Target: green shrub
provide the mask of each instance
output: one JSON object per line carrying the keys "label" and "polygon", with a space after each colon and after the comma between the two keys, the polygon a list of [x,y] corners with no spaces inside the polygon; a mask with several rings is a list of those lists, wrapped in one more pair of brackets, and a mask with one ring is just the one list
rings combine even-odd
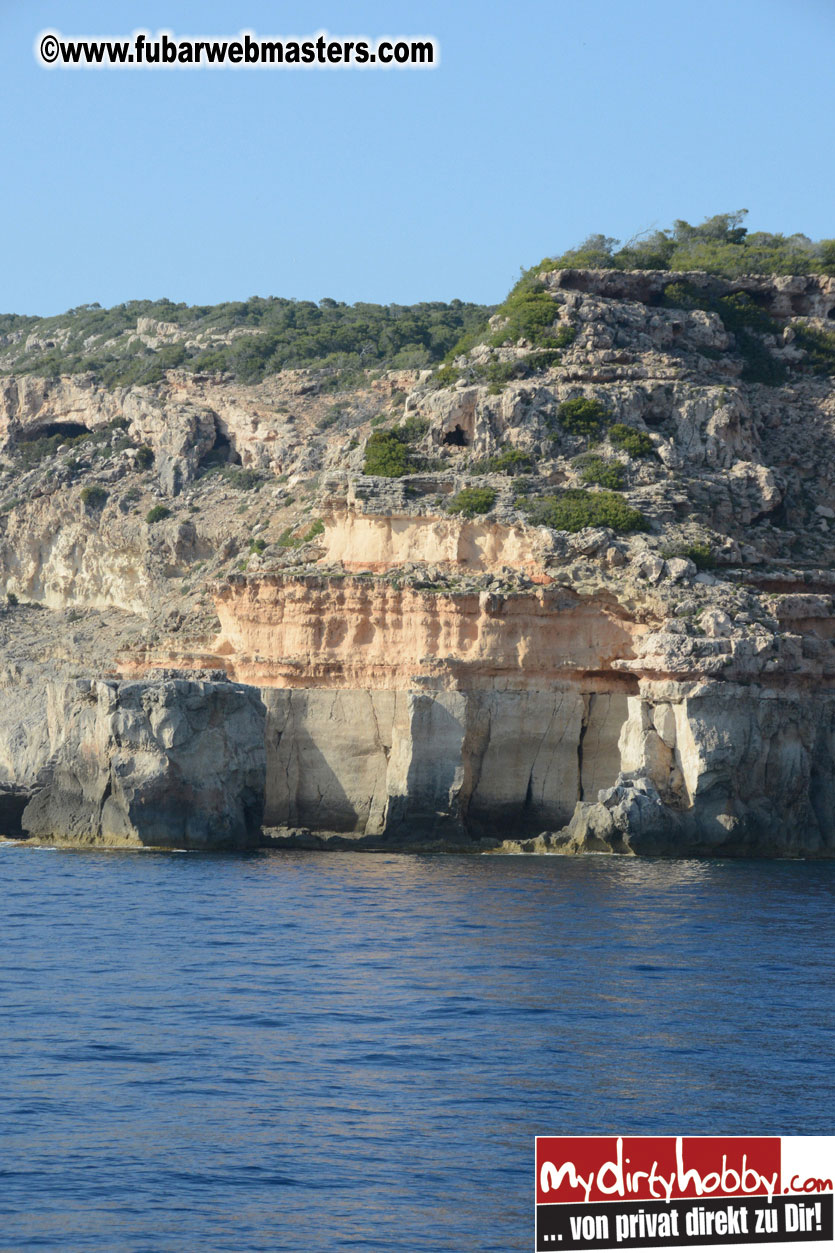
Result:
{"label": "green shrub", "polygon": [[535,345],[556,347],[556,339],[552,329],[560,310],[553,297],[540,286],[529,289],[515,289],[497,311],[498,316],[505,320],[501,328],[493,333],[490,342],[496,347],[509,341],[514,343],[523,338]]}
{"label": "green shrub", "polygon": [[93,432],[85,432],[75,436],[67,436],[60,434],[29,441],[22,441],[16,444],[12,451],[14,456],[21,464],[23,469],[31,469],[42,461],[56,454],[58,448],[64,445],[74,447],[93,438]]}
{"label": "green shrub", "polygon": [[648,434],[622,423],[615,423],[608,430],[607,434],[610,441],[613,446],[626,452],[633,458],[639,458],[652,455],[654,451],[654,446]]}
{"label": "green shrub", "polygon": [[538,350],[529,354],[525,360],[525,364],[534,372],[543,371],[553,366],[562,364],[562,353],[558,350]]}
{"label": "green shrub", "polygon": [[223,476],[230,485],[237,490],[247,491],[260,487],[263,483],[262,475],[257,471],[251,468],[230,467],[223,469]]}
{"label": "green shrub", "polygon": [[171,510],[162,504],[158,504],[150,509],[147,514],[145,520],[148,525],[152,525],[171,516]]}
{"label": "green shrub", "polygon": [[488,391],[492,394],[498,394],[508,382],[525,376],[529,372],[526,363],[520,360],[504,361],[490,361],[483,371],[483,377],[489,385]]}
{"label": "green shrub", "polygon": [[410,445],[418,442],[429,432],[430,424],[429,419],[415,415],[409,415],[393,433],[401,440]]}
{"label": "green shrub", "polygon": [[514,489],[518,504],[518,498],[529,494],[534,490],[535,482],[531,476],[523,474],[515,478]]}
{"label": "green shrub", "polygon": [[805,350],[806,356],[806,363],[814,373],[825,375],[835,375],[835,332],[826,331],[801,322],[795,326],[795,342]]}
{"label": "green shrub", "polygon": [[154,453],[151,447],[144,443],[137,449],[135,457],[135,464],[137,468],[144,471],[150,469],[154,462]]}
{"label": "green shrub", "polygon": [[569,346],[573,343],[577,335],[577,329],[574,325],[566,324],[562,324],[558,329],[557,333],[553,341],[555,348],[560,349]]}
{"label": "green shrub", "polygon": [[460,378],[461,374],[460,370],[449,362],[439,367],[435,372],[432,379],[441,386],[452,386]]}
{"label": "green shrub", "polygon": [[692,561],[700,571],[710,570],[716,566],[717,562],[714,552],[708,543],[695,543],[681,550],[679,555]]}
{"label": "green shrub", "polygon": [[461,489],[452,499],[447,506],[448,512],[459,514],[466,518],[487,514],[494,505],[497,494],[494,489],[473,487]]}
{"label": "green shrub", "polygon": [[535,525],[544,525],[560,531],[576,532],[588,527],[607,527],[619,533],[648,530],[648,522],[638,510],[628,505],[622,497],[610,491],[603,490],[594,492],[583,489],[564,489],[556,494],[528,500],[520,499],[517,504],[527,515],[530,522]]}
{"label": "green shrub", "polygon": [[409,473],[413,468],[404,443],[395,431],[377,431],[369,437],[366,446],[363,472],[367,475],[373,475],[385,477],[400,477]]}
{"label": "green shrub", "polygon": [[572,465],[580,472],[583,483],[596,485],[613,490],[621,490],[624,485],[624,468],[618,461],[606,461],[602,456],[592,453],[587,453],[573,459]]}
{"label": "green shrub", "polygon": [[18,605],[19,601],[17,595],[12,591],[7,591],[6,596],[7,603],[10,607],[14,607]]}
{"label": "green shrub", "polygon": [[519,449],[510,447],[506,447],[490,458],[474,463],[471,468],[474,474],[503,473],[510,475],[525,473],[533,470],[533,461],[530,454]]}
{"label": "green shrub", "polygon": [[601,402],[592,398],[581,397],[561,403],[557,412],[557,421],[564,430],[573,435],[587,437],[599,437],[604,426],[611,422],[611,415]]}
{"label": "green shrub", "polygon": [[664,303],[668,307],[688,309],[700,309],[718,314],[727,330],[735,333],[741,330],[748,330],[760,333],[772,333],[776,325],[769,313],[744,292],[733,292],[717,298],[699,289],[687,281],[677,281],[666,286],[663,293]]}
{"label": "green shrub", "polygon": [[266,541],[261,538],[255,538],[250,541],[249,551],[254,554],[261,554],[267,547]]}
{"label": "green shrub", "polygon": [[663,290],[663,302],[666,307],[678,309],[690,309],[700,307],[697,289],[687,281],[676,281],[665,286]]}
{"label": "green shrub", "polygon": [[740,376],[743,381],[760,383],[770,386],[779,386],[787,379],[787,368],[785,364],[774,357],[759,337],[739,328],[734,333],[737,349],[743,359],[743,368]]}
{"label": "green shrub", "polygon": [[84,487],[81,492],[81,500],[85,507],[92,510],[102,509],[108,500],[108,493],[100,484],[92,484]]}
{"label": "green shrub", "polygon": [[310,542],[323,534],[325,530],[324,523],[320,520],[316,520],[305,534],[303,538],[304,543]]}
{"label": "green shrub", "polygon": [[713,306],[720,315],[726,328],[735,333],[740,330],[749,330],[764,334],[774,332],[775,324],[771,316],[746,293],[735,292],[719,298]]}

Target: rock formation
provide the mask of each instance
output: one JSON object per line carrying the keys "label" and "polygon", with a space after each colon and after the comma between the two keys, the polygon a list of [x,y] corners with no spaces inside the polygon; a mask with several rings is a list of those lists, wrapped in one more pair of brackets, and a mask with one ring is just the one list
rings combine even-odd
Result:
{"label": "rock formation", "polygon": [[[0,826],[38,836],[202,847],[250,842],[259,819],[259,776],[266,758],[264,820],[273,841],[367,847],[429,847],[658,855],[833,856],[835,838],[835,278],[807,276],[726,280],[698,273],[557,270],[540,278],[553,303],[556,351],[522,338],[501,342],[502,320],[444,370],[390,370],[333,394],[326,371],[287,370],[256,385],[173,370],[158,384],[108,389],[85,374],[50,380],[10,372],[0,389],[0,577],[12,603],[0,613],[5,707],[0,715]],[[386,434],[408,449],[407,472],[396,478],[363,473],[370,438]],[[152,675],[220,670],[231,682],[185,682]],[[591,402],[587,424],[570,420],[577,401]]]}
{"label": "rock formation", "polygon": [[21,828],[28,837],[85,844],[202,849],[251,846],[259,835],[263,813],[265,768],[264,708],[253,689],[224,682],[184,681],[117,682],[78,680],[48,687],[47,721],[49,740],[48,782],[36,791],[21,815]]}

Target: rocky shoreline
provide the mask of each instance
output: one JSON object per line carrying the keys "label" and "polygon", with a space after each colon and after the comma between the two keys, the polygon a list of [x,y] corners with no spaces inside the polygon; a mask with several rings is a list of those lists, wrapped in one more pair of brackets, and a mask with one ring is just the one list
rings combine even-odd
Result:
{"label": "rocky shoreline", "polygon": [[[52,380],[8,373],[0,390],[0,650],[0,832],[11,838],[101,847],[272,848],[667,856],[833,857],[835,840],[835,385],[802,345],[832,337],[835,279],[815,276],[729,281],[705,275],[564,270],[540,276],[564,347],[544,355],[535,342],[475,343],[446,370],[383,371],[333,398],[315,371],[286,371],[259,385],[168,371],[162,383],[109,390],[83,375]],[[394,449],[403,462],[396,476],[370,473],[369,448]],[[726,300],[745,301],[756,335],[721,314]]]}

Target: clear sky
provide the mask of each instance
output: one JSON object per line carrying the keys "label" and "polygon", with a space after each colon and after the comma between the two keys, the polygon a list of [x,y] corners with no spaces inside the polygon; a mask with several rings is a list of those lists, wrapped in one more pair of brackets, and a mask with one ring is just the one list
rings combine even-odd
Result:
{"label": "clear sky", "polygon": [[[749,227],[835,237],[835,2],[828,0],[520,0],[505,4],[471,0],[317,0],[313,3],[248,0],[0,0],[0,92],[2,113],[0,217],[5,253],[0,280],[0,311],[51,314],[82,303],[165,297],[201,304],[262,295],[406,303],[459,297],[488,303],[501,299],[520,269],[597,231],[623,239],[649,227],[747,207]],[[67,35],[128,36],[135,28],[170,29],[177,35],[305,35],[323,28],[335,35],[432,35],[440,42],[441,65],[432,71],[44,70],[33,56],[35,35],[49,26]]]}

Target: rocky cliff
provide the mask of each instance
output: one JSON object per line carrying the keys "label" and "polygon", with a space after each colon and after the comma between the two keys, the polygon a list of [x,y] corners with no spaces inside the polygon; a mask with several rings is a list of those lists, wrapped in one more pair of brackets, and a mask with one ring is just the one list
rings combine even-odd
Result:
{"label": "rocky cliff", "polygon": [[[547,299],[547,338],[506,333],[501,315],[444,369],[378,372],[335,392],[327,372],[289,369],[250,387],[226,376],[169,371],[159,384],[110,388],[83,374],[49,380],[9,373],[0,389],[0,572],[11,601],[0,616],[7,700],[0,727],[0,819],[29,831],[107,840],[117,829],[138,839],[137,812],[164,814],[165,787],[133,782],[114,800],[123,722],[131,723],[130,753],[151,752],[155,780],[172,775],[142,689],[115,679],[150,681],[154,672],[224,671],[232,681],[182,724],[192,775],[204,758],[238,806],[234,820],[173,784],[172,811],[194,810],[199,836],[170,826],[149,842],[242,842],[254,824],[252,725],[237,748],[229,693],[257,689],[265,705],[266,821],[272,839],[378,847],[432,846],[680,855],[831,855],[835,849],[835,279],[815,276],[729,280],[693,273],[558,270],[540,275],[537,300]],[[94,733],[79,729],[80,680],[95,694]],[[44,667],[61,667],[46,718]],[[203,742],[204,721],[227,732]],[[60,828],[59,813],[84,814]]]}
{"label": "rocky cliff", "polygon": [[263,706],[253,689],[231,684],[180,680],[133,682],[79,681],[50,684],[47,689],[48,780],[43,787],[36,787],[20,818],[22,833],[33,839],[98,845],[194,848],[248,847],[257,840],[263,815],[265,770],[265,723]]}

